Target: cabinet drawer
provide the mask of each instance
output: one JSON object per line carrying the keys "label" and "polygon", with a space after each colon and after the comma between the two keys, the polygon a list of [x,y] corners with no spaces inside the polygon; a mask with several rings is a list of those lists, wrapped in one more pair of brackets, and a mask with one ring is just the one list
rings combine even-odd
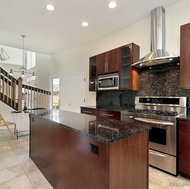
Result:
{"label": "cabinet drawer", "polygon": [[98,116],[98,111],[94,109],[86,108],[81,108],[81,113],[92,115]]}
{"label": "cabinet drawer", "polygon": [[190,133],[190,122],[186,121],[179,121],[179,131],[186,132]]}
{"label": "cabinet drawer", "polygon": [[108,111],[104,111],[100,110],[99,113],[99,117],[102,117],[112,119],[120,120],[120,112]]}

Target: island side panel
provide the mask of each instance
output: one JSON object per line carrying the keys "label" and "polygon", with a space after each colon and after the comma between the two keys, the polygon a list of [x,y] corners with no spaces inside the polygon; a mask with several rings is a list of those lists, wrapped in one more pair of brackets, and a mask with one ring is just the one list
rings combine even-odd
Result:
{"label": "island side panel", "polygon": [[140,133],[124,139],[115,142],[110,144],[109,155],[109,160],[110,164],[109,165],[110,169],[109,170],[109,177],[110,189],[117,189],[115,188],[124,189],[148,189],[148,168],[149,164],[148,153],[149,133],[147,130],[146,132]]}
{"label": "island side panel", "polygon": [[[30,156],[31,158],[50,183],[55,189],[61,189],[65,188],[74,189],[78,188],[87,189],[107,189],[108,187],[108,145],[91,139],[89,137],[69,129],[59,124],[37,116],[33,115],[34,121],[31,121],[31,133]],[[91,150],[92,145],[99,148],[99,154],[92,153]]]}
{"label": "island side panel", "polygon": [[55,170],[55,143],[57,124],[48,120],[42,118],[42,117],[33,114],[31,115],[30,116],[30,143],[29,156],[48,180],[53,187],[56,184],[56,180],[57,176]]}
{"label": "island side panel", "polygon": [[[64,187],[65,188],[74,189],[78,188],[85,189],[104,189],[108,188],[108,165],[107,146],[106,144],[96,141],[84,135],[62,127],[59,131],[59,134],[56,146],[57,150],[56,161],[56,172],[59,172],[60,180],[58,188],[62,189]],[[91,147],[98,148],[98,154],[91,152]]]}

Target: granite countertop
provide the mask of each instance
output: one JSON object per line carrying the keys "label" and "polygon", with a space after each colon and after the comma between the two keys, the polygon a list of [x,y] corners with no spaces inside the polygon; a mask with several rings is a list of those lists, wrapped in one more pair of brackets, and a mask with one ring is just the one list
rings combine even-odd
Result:
{"label": "granite countertop", "polygon": [[98,117],[90,115],[83,114],[66,111],[60,110],[52,110],[48,112],[44,113],[41,111],[36,110],[31,113],[33,113],[39,115],[46,119],[53,121],[60,124],[69,129],[79,133],[83,134],[101,142],[106,143],[110,143],[139,133],[147,131],[151,128],[145,124],[141,123],[136,124],[130,123],[123,121],[108,119]]}

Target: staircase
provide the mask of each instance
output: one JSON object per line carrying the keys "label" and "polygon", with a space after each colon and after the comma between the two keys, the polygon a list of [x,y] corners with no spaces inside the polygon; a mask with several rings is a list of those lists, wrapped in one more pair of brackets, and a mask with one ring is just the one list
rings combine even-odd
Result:
{"label": "staircase", "polygon": [[23,84],[22,83],[22,78],[16,79],[12,76],[9,75],[5,70],[0,67],[0,101],[4,102],[6,104],[17,111],[21,111],[25,106],[29,110],[41,108],[45,108],[49,110],[50,108],[50,102],[51,92],[41,89]]}

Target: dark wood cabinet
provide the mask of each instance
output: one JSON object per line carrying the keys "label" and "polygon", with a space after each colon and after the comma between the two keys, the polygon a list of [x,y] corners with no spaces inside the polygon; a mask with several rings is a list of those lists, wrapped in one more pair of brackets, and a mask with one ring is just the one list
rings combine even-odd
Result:
{"label": "dark wood cabinet", "polygon": [[180,172],[182,176],[184,176],[188,178],[190,178],[190,122],[186,121],[179,121],[179,172]]}
{"label": "dark wood cabinet", "polygon": [[84,113],[85,114],[97,116],[110,119],[120,120],[120,112],[112,111],[101,110],[90,108],[81,107],[81,113]]}
{"label": "dark wood cabinet", "polygon": [[98,116],[98,110],[90,108],[86,108],[82,107],[81,109],[81,113],[87,114],[90,115]]}
{"label": "dark wood cabinet", "polygon": [[89,62],[89,91],[96,91],[96,83],[98,75],[109,73],[113,73],[115,72],[119,73],[119,89],[122,90],[130,89],[131,90],[138,90],[139,88],[139,69],[131,66],[133,63],[138,61],[139,59],[139,53],[140,47],[134,43],[130,43],[130,44],[111,50],[92,57],[90,57]]}
{"label": "dark wood cabinet", "polygon": [[96,91],[96,56],[92,56],[94,57],[90,57],[89,62],[89,91]]}
{"label": "dark wood cabinet", "polygon": [[120,120],[120,112],[111,111],[107,111],[99,110],[99,114],[98,112],[99,117],[105,117],[103,118],[113,119]]}
{"label": "dark wood cabinet", "polygon": [[107,67],[107,71],[108,73],[117,72],[119,71],[119,48],[117,48],[112,50],[111,50],[107,52],[107,63],[108,61]]}
{"label": "dark wood cabinet", "polygon": [[109,73],[118,72],[119,70],[119,49],[117,48],[118,49],[114,49],[104,53],[102,53],[96,56],[97,60],[96,58],[97,71],[96,73],[97,75],[97,76],[102,74]]}
{"label": "dark wood cabinet", "polygon": [[106,72],[106,64],[107,66],[106,61],[106,53],[102,53],[96,56],[96,63],[97,67],[96,70],[96,74],[97,76]]}
{"label": "dark wood cabinet", "polygon": [[120,88],[121,90],[124,89],[138,90],[139,88],[139,69],[131,66],[133,63],[138,61],[139,59],[139,46],[133,43],[126,45],[120,48],[120,84]]}
{"label": "dark wood cabinet", "polygon": [[184,25],[182,25],[180,29],[180,87],[183,88],[190,88],[190,55],[190,23]]}

